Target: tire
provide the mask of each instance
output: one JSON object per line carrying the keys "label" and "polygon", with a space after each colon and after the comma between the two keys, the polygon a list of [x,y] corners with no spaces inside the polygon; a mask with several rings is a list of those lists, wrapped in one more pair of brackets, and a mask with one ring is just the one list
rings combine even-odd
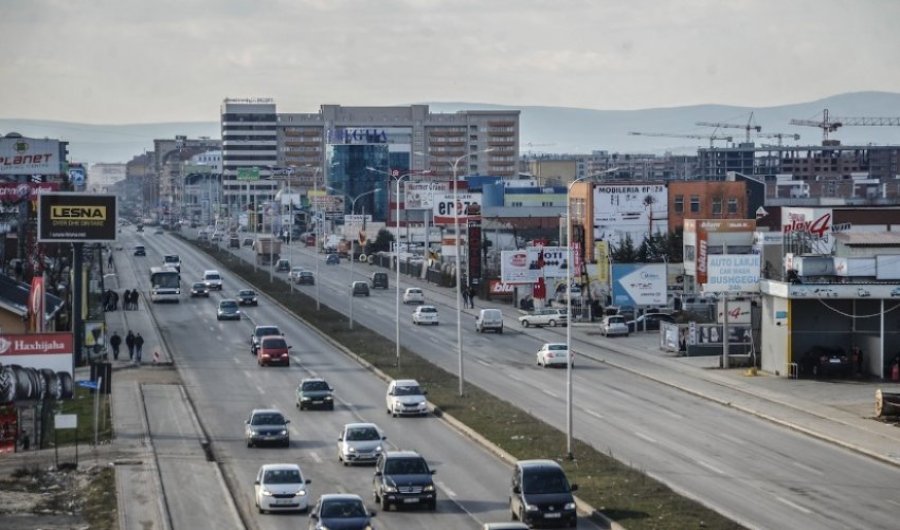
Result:
{"label": "tire", "polygon": [[253,442],[251,440],[247,440],[246,444],[248,448],[252,448],[253,446]]}
{"label": "tire", "polygon": [[437,499],[433,500],[428,504],[428,509],[433,512],[436,511],[436,500]]}
{"label": "tire", "polygon": [[499,334],[503,334],[503,328],[502,325],[499,329]]}
{"label": "tire", "polygon": [[523,320],[522,322],[522,326],[526,328],[530,327],[530,324],[528,320]]}
{"label": "tire", "polygon": [[382,497],[380,501],[380,506],[381,504],[382,511],[388,511],[390,508],[390,504],[387,499],[386,499]]}
{"label": "tire", "polygon": [[549,322],[549,326],[552,327],[557,327],[557,322],[554,320],[550,320]]}

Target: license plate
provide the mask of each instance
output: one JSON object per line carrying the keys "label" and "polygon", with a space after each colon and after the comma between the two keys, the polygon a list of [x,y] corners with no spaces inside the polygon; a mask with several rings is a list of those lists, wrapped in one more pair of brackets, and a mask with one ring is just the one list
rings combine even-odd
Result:
{"label": "license plate", "polygon": [[832,364],[840,364],[841,361],[838,359],[831,359],[828,361]]}
{"label": "license plate", "polygon": [[405,498],[403,501],[403,502],[409,504],[416,503],[420,502],[418,498]]}
{"label": "license plate", "polygon": [[323,402],[323,400],[313,400],[312,403],[317,404],[322,404]]}
{"label": "license plate", "polygon": [[560,518],[562,514],[558,513],[548,513],[543,516],[546,518],[551,519]]}
{"label": "license plate", "polygon": [[289,500],[275,500],[274,503],[276,505],[283,505],[292,504],[293,501]]}

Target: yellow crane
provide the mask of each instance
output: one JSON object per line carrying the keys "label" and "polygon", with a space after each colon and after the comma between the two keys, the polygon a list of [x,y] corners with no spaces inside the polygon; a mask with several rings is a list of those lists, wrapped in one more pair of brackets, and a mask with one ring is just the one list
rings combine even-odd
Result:
{"label": "yellow crane", "polygon": [[821,128],[823,132],[823,141],[827,141],[829,132],[834,132],[839,128],[843,126],[900,126],[900,117],[831,117],[827,108],[823,112],[823,116],[822,120],[801,119],[794,119],[790,120],[790,125],[811,126]]}
{"label": "yellow crane", "polygon": [[713,146],[713,142],[720,140],[727,142],[733,142],[733,136],[708,135],[690,134],[664,133],[642,132],[629,132],[628,135],[635,135],[657,137],[687,138],[692,139],[702,139],[709,140],[711,149]]}

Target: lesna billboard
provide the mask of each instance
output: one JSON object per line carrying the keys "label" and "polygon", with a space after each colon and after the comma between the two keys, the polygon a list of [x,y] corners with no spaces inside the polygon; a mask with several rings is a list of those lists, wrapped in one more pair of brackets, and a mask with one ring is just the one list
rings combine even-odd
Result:
{"label": "lesna billboard", "polygon": [[101,242],[116,241],[116,195],[103,195],[84,193],[44,193],[39,195],[38,204],[38,238],[40,242]]}

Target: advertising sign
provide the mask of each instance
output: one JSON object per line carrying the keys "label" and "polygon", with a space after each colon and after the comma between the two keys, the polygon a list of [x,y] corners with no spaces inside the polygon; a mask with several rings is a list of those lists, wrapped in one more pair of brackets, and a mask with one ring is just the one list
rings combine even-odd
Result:
{"label": "advertising sign", "polygon": [[618,305],[632,305],[636,306],[657,305],[667,305],[666,264],[612,264],[613,292],[613,304]]}
{"label": "advertising sign", "polygon": [[900,255],[876,255],[876,278],[879,280],[900,280]]}
{"label": "advertising sign", "polygon": [[58,183],[5,183],[0,183],[0,202],[12,202],[16,203],[25,200],[36,201],[40,193],[57,191],[59,187]]}
{"label": "advertising sign", "polygon": [[62,162],[60,158],[60,143],[56,140],[46,140],[27,138],[10,138],[0,137],[0,175],[58,175],[62,173]]}
{"label": "advertising sign", "polygon": [[708,280],[708,234],[705,229],[698,229],[696,233],[697,235],[697,244],[695,268],[696,274],[696,282],[701,285],[706,283]]}
{"label": "advertising sign", "polygon": [[469,217],[468,224],[468,278],[470,286],[477,286],[480,282],[482,273],[481,252],[482,234],[481,221],[481,217]]}
{"label": "advertising sign", "polygon": [[818,254],[831,254],[834,244],[832,218],[832,208],[806,208],[784,207],[782,211],[782,232],[786,239],[798,239],[809,242],[811,252]]}
{"label": "advertising sign", "polygon": [[449,189],[449,183],[432,183],[404,182],[404,207],[409,210],[434,210],[434,193],[446,193]]}
{"label": "advertising sign", "polygon": [[759,287],[761,258],[759,254],[744,254],[740,255],[709,255],[707,261],[707,282],[702,285],[703,292],[711,293],[726,292],[759,292]]}
{"label": "advertising sign", "polygon": [[352,214],[348,214],[344,216],[344,224],[352,226],[362,226],[367,223],[372,223],[372,215]]}
{"label": "advertising sign", "polygon": [[38,334],[8,334],[0,336],[0,363],[2,371],[0,375],[0,402],[27,401],[50,399],[68,399],[72,397],[73,381],[73,360],[74,342],[72,333],[40,333]]}
{"label": "advertising sign", "polygon": [[647,184],[641,185],[621,184],[619,185],[599,185],[594,188],[594,239],[607,241],[614,246],[619,246],[628,234],[631,238],[636,248],[651,234],[665,234],[668,230],[668,197],[666,185],[660,184]]}
{"label": "advertising sign", "polygon": [[466,214],[470,205],[477,205],[480,207],[482,203],[482,193],[457,193],[457,200],[454,204],[454,194],[451,192],[434,192],[433,212],[434,225],[449,224],[454,224],[454,217],[459,215],[459,223],[464,223],[468,220]]}
{"label": "advertising sign", "polygon": [[501,252],[501,280],[506,283],[516,284],[535,283],[542,277],[551,278],[564,278],[567,274],[567,269],[566,247],[530,247],[521,250]]}
{"label": "advertising sign", "polygon": [[514,292],[514,285],[505,283],[500,280],[496,279],[491,279],[489,283],[489,291],[492,296],[511,296]]}
{"label": "advertising sign", "polygon": [[[734,324],[741,325],[751,325],[751,302],[748,300],[741,300],[739,301],[728,301],[728,320],[729,326]],[[724,324],[725,318],[725,300],[719,300],[717,310],[717,323]]]}
{"label": "advertising sign", "polygon": [[32,333],[41,333],[45,331],[45,297],[44,280],[43,276],[33,276],[31,284],[31,289],[29,293],[27,306],[28,314],[28,331]]}
{"label": "advertising sign", "polygon": [[595,260],[597,264],[596,273],[596,281],[602,284],[609,284],[609,244],[605,241],[595,241]]}
{"label": "advertising sign", "polygon": [[236,180],[243,181],[258,181],[260,177],[259,167],[239,167],[237,169]]}
{"label": "advertising sign", "polygon": [[116,196],[84,193],[43,193],[38,196],[38,241],[43,242],[107,242],[116,240]]}

